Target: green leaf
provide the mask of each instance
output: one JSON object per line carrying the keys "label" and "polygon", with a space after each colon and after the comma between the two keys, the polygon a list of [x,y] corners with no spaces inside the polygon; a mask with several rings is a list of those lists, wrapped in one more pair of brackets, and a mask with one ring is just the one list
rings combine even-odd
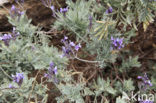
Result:
{"label": "green leaf", "polygon": [[85,97],[87,95],[94,95],[94,91],[93,93],[88,87],[85,87],[84,92]]}
{"label": "green leaf", "polygon": [[116,100],[116,103],[128,103],[124,101],[126,100],[124,100],[120,97],[119,96]]}
{"label": "green leaf", "polygon": [[133,80],[132,82],[131,78],[127,80],[124,80],[123,85],[124,91],[128,91],[129,92],[134,90],[135,88],[133,84]]}
{"label": "green leaf", "polygon": [[98,77],[97,84],[95,85],[98,85],[94,87],[96,87],[96,91],[95,92],[97,96],[101,94],[103,92],[115,95],[116,94],[116,90],[111,87],[109,78],[108,77],[107,81],[103,80],[102,78]]}
{"label": "green leaf", "polygon": [[128,59],[123,61],[122,64],[120,71],[121,69],[121,71],[125,70],[126,71],[134,67],[140,67],[141,65],[139,61],[138,63],[138,56],[134,57],[131,57],[131,55]]}

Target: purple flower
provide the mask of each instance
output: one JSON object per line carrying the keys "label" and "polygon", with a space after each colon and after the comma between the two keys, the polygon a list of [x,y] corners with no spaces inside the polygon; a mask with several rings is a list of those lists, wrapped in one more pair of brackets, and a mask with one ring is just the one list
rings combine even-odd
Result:
{"label": "purple flower", "polygon": [[75,43],[70,41],[70,45],[74,47],[75,45]]}
{"label": "purple flower", "polygon": [[16,28],[14,26],[13,29],[12,34],[14,41],[17,37],[18,36],[21,34],[18,32],[16,32]]}
{"label": "purple flower", "polygon": [[68,11],[68,7],[64,8],[60,8],[60,12],[63,13],[64,17],[67,16],[64,14]]}
{"label": "purple flower", "polygon": [[57,83],[58,80],[56,76],[58,74],[57,67],[56,65],[55,67],[53,62],[52,61],[49,65],[51,66],[48,68],[48,73],[46,73],[45,72],[44,77],[51,79],[53,79],[54,83]]}
{"label": "purple flower", "polygon": [[15,88],[12,84],[9,84],[9,87],[10,89]]}
{"label": "purple flower", "polygon": [[65,36],[64,39],[61,40],[61,41],[64,45],[63,47],[62,45],[63,56],[62,54],[61,58],[65,56],[69,58],[72,56],[70,55],[75,55],[75,50],[78,51],[81,47],[80,43],[76,45],[75,43],[69,40],[68,42],[68,37]]}
{"label": "purple flower", "polygon": [[63,43],[67,42],[65,41],[69,39],[68,38],[67,36],[64,36],[64,39],[61,39],[61,42]]}
{"label": "purple flower", "polygon": [[44,76],[44,77],[49,78],[50,78],[49,74],[45,73]]}
{"label": "purple flower", "polygon": [[63,56],[64,57],[65,56],[70,57],[70,54],[73,53],[71,48],[70,45],[68,47],[62,46]]}
{"label": "purple flower", "polygon": [[49,8],[53,11],[55,8],[56,7],[52,6]]}
{"label": "purple flower", "polygon": [[9,43],[12,38],[12,35],[10,34],[4,34],[1,38],[0,36],[0,40],[4,41],[5,45],[8,46],[9,46]]}
{"label": "purple flower", "polygon": [[60,8],[60,12],[62,13],[66,13],[68,11],[68,7],[64,8]]}
{"label": "purple flower", "polygon": [[53,68],[54,64],[52,61],[50,64],[50,68]]}
{"label": "purple flower", "polygon": [[55,7],[54,6],[50,6],[50,10],[51,9],[53,14],[52,15],[52,16],[56,17],[55,11]]}
{"label": "purple flower", "polygon": [[73,43],[70,42],[70,43],[66,40],[68,40],[68,37],[65,36],[64,39],[61,40],[64,45],[63,47],[62,45],[63,56],[62,57],[66,56],[69,57],[70,57],[70,54],[73,54],[72,47]]}
{"label": "purple flower", "polygon": [[54,67],[53,72],[55,75],[58,74],[57,67],[56,65],[55,68]]}
{"label": "purple flower", "polygon": [[66,36],[65,35],[64,40],[67,40],[69,38]]}
{"label": "purple flower", "polygon": [[2,40],[10,40],[12,37],[12,35],[10,34],[5,34],[2,36]]}
{"label": "purple flower", "polygon": [[123,40],[123,38],[119,39],[121,38],[115,38],[111,37],[112,45],[112,47],[110,48],[116,49],[120,49],[124,47]]}
{"label": "purple flower", "polygon": [[16,7],[13,5],[12,4],[11,11],[16,11]]}
{"label": "purple flower", "polygon": [[17,16],[18,18],[18,22],[19,20],[22,14],[23,16],[24,12],[22,12],[17,8],[13,5],[12,6],[10,10],[10,15],[14,20]]}
{"label": "purple flower", "polygon": [[93,20],[92,16],[89,16],[89,30],[91,30],[92,26],[92,18]]}
{"label": "purple flower", "polygon": [[20,87],[22,85],[24,77],[23,73],[16,73],[16,75],[12,75],[13,81],[16,82]]}
{"label": "purple flower", "polygon": [[9,43],[11,39],[15,40],[18,35],[19,37],[20,33],[18,32],[16,32],[16,28],[14,27],[13,26],[13,30],[11,34],[4,34],[4,35],[0,37],[0,41],[1,40],[6,44],[4,45],[9,46]]}
{"label": "purple flower", "polygon": [[24,15],[24,11],[18,11],[19,15],[19,16]]}
{"label": "purple flower", "polygon": [[81,47],[80,43],[75,46],[75,50],[78,51]]}
{"label": "purple flower", "polygon": [[137,78],[142,80],[142,85],[144,86],[144,90],[146,90],[147,86],[150,86],[151,88],[152,84],[148,77],[147,78],[147,74],[145,72],[144,76],[138,76]]}
{"label": "purple flower", "polygon": [[11,34],[4,34],[4,35],[0,37],[0,40],[2,40],[6,46],[9,46],[9,43],[11,39],[15,40],[17,37],[18,36],[21,34],[18,32],[16,32],[16,28],[14,27],[13,26],[13,30]]}
{"label": "purple flower", "polygon": [[53,77],[55,75],[57,75],[58,71],[57,70],[57,66],[54,66],[54,63],[52,62],[49,64],[48,73],[46,73],[45,72],[44,77],[50,78],[49,79]]}
{"label": "purple flower", "polygon": [[113,9],[114,8],[110,7],[106,10],[106,14],[112,13]]}
{"label": "purple flower", "polygon": [[51,79],[52,77],[53,76],[47,73],[46,74],[45,72],[44,77]]}

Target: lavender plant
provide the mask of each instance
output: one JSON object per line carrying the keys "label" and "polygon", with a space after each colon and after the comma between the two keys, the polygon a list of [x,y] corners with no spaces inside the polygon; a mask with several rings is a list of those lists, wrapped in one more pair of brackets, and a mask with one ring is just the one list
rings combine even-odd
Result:
{"label": "lavender plant", "polygon": [[[3,84],[1,84],[0,89],[0,93],[4,94],[2,95],[0,95],[0,102],[3,103],[18,103],[31,102],[29,101],[34,102],[32,101],[36,102],[39,102],[46,103],[47,98],[48,94],[47,96],[46,91],[49,89],[46,86],[41,83],[39,85],[36,81],[35,78],[28,79],[27,75],[22,73],[16,73],[15,77],[14,75],[13,77],[14,81],[13,82],[6,80],[3,81]],[[31,86],[33,85],[34,87]],[[35,85],[34,83],[35,81]]]}
{"label": "lavender plant", "polygon": [[[15,6],[12,6],[10,13],[10,16],[8,16],[9,22],[14,26],[12,32],[7,34],[2,35],[0,39],[1,40],[1,44],[0,49],[1,49],[0,58],[0,68],[2,72],[0,74],[1,74],[0,79],[1,87],[0,92],[4,94],[0,96],[0,102],[5,103],[12,103],[14,102],[19,103],[23,103],[33,101],[31,100],[38,102],[46,103],[47,99],[47,95],[46,93],[47,89],[46,85],[43,85],[43,83],[37,83],[36,78],[32,78],[28,79],[27,75],[36,69],[38,69],[39,72],[42,68],[42,70],[46,70],[48,67],[50,62],[53,61],[55,64],[59,69],[63,69],[65,65],[66,65],[68,60],[66,57],[60,58],[61,52],[57,52],[59,51],[54,47],[48,45],[48,38],[44,35],[39,34],[41,33],[35,26],[31,24],[31,20],[29,20],[25,14],[25,13],[21,14],[21,10],[20,12]],[[55,68],[55,74],[57,69],[58,68]],[[18,73],[20,72],[24,72],[24,74],[22,73]],[[11,80],[13,80],[13,83],[11,83]],[[17,75],[13,75],[11,74],[16,74]],[[39,35],[36,35],[37,32],[38,34]]]}
{"label": "lavender plant", "polygon": [[92,14],[90,10],[92,2],[93,1],[88,2],[80,0],[75,3],[69,0],[69,1],[66,2],[68,6],[69,7],[64,8],[60,8],[60,12],[57,12],[57,20],[54,25],[56,26],[53,28],[62,29],[66,29],[70,31],[71,31],[71,33],[76,35],[78,40],[78,38],[81,38],[81,40],[85,41],[87,41],[83,38],[87,36],[88,31],[88,27],[89,23],[88,24],[89,18],[87,17],[92,16]]}
{"label": "lavender plant", "polygon": [[[130,0],[126,1],[122,0],[116,1],[118,0],[112,1],[114,0],[102,0],[103,4],[106,4],[110,7],[108,8],[110,9],[104,8],[102,9],[106,9],[106,14],[109,9],[112,12],[112,13],[108,15],[110,16],[111,14],[111,16],[116,15],[116,16],[115,20],[119,22],[119,26],[120,24],[124,24],[126,28],[127,25],[129,25],[133,27],[137,30],[137,25],[139,25],[135,23],[138,21],[140,23],[144,22],[143,23],[144,30],[146,30],[148,25],[153,22],[154,15],[153,15],[152,11],[156,12],[155,11],[155,6],[154,8],[155,2],[156,1],[144,0]],[[125,27],[124,29],[126,29]],[[113,12],[112,11],[113,9]]]}
{"label": "lavender plant", "polygon": [[[141,1],[114,1],[111,0],[101,1],[104,2],[98,5],[104,4],[106,6],[99,6],[106,12],[103,12],[101,18],[95,18],[98,14],[89,8],[93,9],[97,7],[92,7],[92,3],[96,3],[92,1],[89,2],[85,1],[85,2],[80,0],[75,3],[71,1],[67,1],[67,8],[61,8],[60,11],[56,11],[53,7],[52,10],[55,10],[56,16],[55,28],[60,29],[65,29],[69,30],[72,34],[76,34],[76,38],[80,38],[81,40],[85,41],[88,50],[92,55],[96,55],[95,59],[96,60],[88,63],[97,63],[97,67],[99,67],[103,69],[110,68],[112,73],[112,76],[117,78],[113,82],[109,80],[110,78],[108,77],[107,81],[100,77],[98,78],[98,82],[96,83],[91,82],[90,84],[96,84],[93,86],[88,85],[88,94],[92,95],[95,98],[93,102],[95,103],[97,102],[97,98],[102,97],[101,102],[110,102],[109,99],[115,100],[114,96],[119,96],[123,92],[128,92],[129,95],[131,91],[136,89],[134,85],[133,79],[127,79],[123,78],[123,80],[118,76],[120,75],[124,75],[125,72],[129,73],[134,67],[137,68],[142,65],[138,62],[138,57],[133,57],[131,56],[127,59],[125,55],[119,52],[124,52],[124,48],[129,41],[131,37],[135,35],[135,30],[133,29],[129,31],[123,30],[124,32],[120,33],[115,27],[123,23],[125,27],[128,25],[132,26],[137,29],[136,23],[137,19],[137,15],[133,13],[133,9],[137,4],[136,3]],[[75,83],[70,73],[63,75],[66,80],[60,79],[60,83],[56,85],[62,94],[62,96],[56,98],[58,102],[63,102],[67,101],[72,102],[84,102],[82,98],[86,96],[81,92],[86,90],[85,86],[80,82],[79,87],[77,82]],[[76,45],[71,41],[68,41],[68,39],[66,36],[62,41],[64,45],[62,48],[63,53],[63,57],[68,57],[69,59],[73,59],[75,55],[75,51],[74,49]],[[131,103],[119,97],[116,99],[116,103]],[[120,65],[115,66],[120,59]],[[67,88],[75,88],[72,91]],[[100,36],[99,40],[96,36]],[[145,21],[138,21],[141,23]],[[83,62],[89,62],[84,60],[83,60]],[[83,11],[82,8],[86,8]],[[83,40],[85,36],[86,40]],[[111,97],[107,96],[111,94]],[[76,98],[76,95],[80,100]],[[94,18],[96,20],[96,24],[95,22]],[[89,32],[87,31],[89,27]],[[87,39],[88,33],[89,37]],[[119,75],[117,73],[118,70]],[[116,17],[113,16],[116,15]],[[112,70],[115,69],[115,71]],[[76,86],[76,88],[73,87]],[[91,34],[96,34],[94,35]]]}
{"label": "lavender plant", "polygon": [[[149,73],[153,74],[150,80],[146,73],[144,76],[139,76],[140,70],[136,70],[142,65],[139,61],[139,57],[130,55],[131,52],[125,50],[126,44],[130,43],[130,38],[136,34],[134,29],[127,32],[125,28],[129,25],[134,28],[137,30],[137,24],[143,23],[144,30],[146,30],[148,25],[153,21],[155,9],[155,0],[116,0],[101,0],[98,4],[98,0],[92,0],[88,1],[78,0],[75,3],[71,0],[67,0],[67,6],[64,8],[56,9],[51,0],[41,0],[43,5],[51,9],[56,20],[53,28],[60,29],[64,29],[68,30],[68,33],[76,35],[77,40],[75,43],[66,36],[60,41],[63,45],[61,51],[54,47],[48,45],[48,36],[44,35],[37,27],[31,24],[31,20],[27,17],[25,13],[13,5],[11,8],[8,18],[9,22],[14,26],[11,33],[1,35],[0,38],[1,45],[0,46],[0,70],[3,72],[0,72],[0,102],[5,103],[29,103],[33,102],[38,103],[46,103],[48,95],[47,92],[55,92],[48,89],[45,83],[52,82],[55,86],[60,95],[54,99],[59,103],[69,102],[70,103],[109,103],[134,103],[134,101],[124,99],[123,93],[125,93],[130,96],[131,91],[137,91],[138,89],[143,93],[151,93],[155,90],[156,84],[155,76],[152,69],[149,70]],[[91,80],[87,79],[83,72],[66,68],[68,63],[68,59],[77,60],[84,62],[88,65],[93,62],[95,73],[88,78],[94,78]],[[80,48],[83,51],[88,52],[95,59],[91,61],[90,60],[80,59],[77,54]],[[41,76],[41,83],[37,82],[38,73],[44,71],[43,76]],[[120,24],[124,24],[125,27],[123,31],[119,31],[117,28]],[[137,88],[136,81],[137,76],[140,81],[140,86],[143,88]],[[153,101],[147,100],[140,100],[139,103],[153,103]],[[28,76],[35,70],[37,71],[36,77],[32,77]],[[91,68],[87,69],[92,72]],[[95,11],[98,7],[99,11]],[[17,3],[21,1],[16,0]],[[83,47],[80,45],[83,43]],[[76,81],[75,77],[78,78]],[[135,74],[133,69],[135,69]]]}

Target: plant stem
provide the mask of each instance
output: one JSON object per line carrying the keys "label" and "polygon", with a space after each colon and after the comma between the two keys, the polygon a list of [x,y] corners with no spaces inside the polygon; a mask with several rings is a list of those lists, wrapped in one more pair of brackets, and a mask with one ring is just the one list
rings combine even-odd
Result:
{"label": "plant stem", "polygon": [[30,103],[31,96],[36,82],[37,77],[40,72],[40,70],[39,70],[36,75],[34,81],[33,85],[32,83],[32,88],[28,98],[28,103]]}
{"label": "plant stem", "polygon": [[12,79],[11,76],[9,76],[0,66],[0,68],[5,75],[9,78]]}
{"label": "plant stem", "polygon": [[81,59],[77,57],[74,58],[76,59],[84,62],[93,63],[100,63],[102,61],[88,61],[90,60]]}

